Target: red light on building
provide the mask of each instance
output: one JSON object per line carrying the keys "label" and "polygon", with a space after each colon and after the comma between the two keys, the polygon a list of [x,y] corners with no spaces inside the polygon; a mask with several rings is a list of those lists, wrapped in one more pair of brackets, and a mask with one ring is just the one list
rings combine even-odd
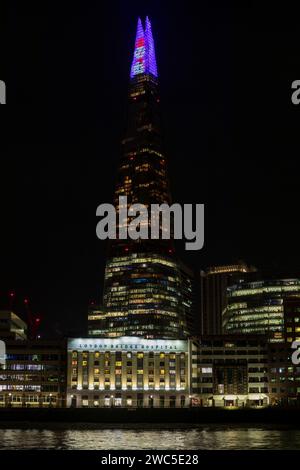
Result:
{"label": "red light on building", "polygon": [[145,45],[145,41],[144,38],[139,38],[136,42],[136,48],[143,47]]}

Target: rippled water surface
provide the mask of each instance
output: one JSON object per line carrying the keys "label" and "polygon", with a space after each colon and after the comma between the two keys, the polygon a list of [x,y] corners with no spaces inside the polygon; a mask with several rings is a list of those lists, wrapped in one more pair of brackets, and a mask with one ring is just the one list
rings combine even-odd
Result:
{"label": "rippled water surface", "polygon": [[135,430],[123,429],[90,429],[87,424],[84,429],[52,429],[26,429],[0,429],[0,449],[85,449],[89,450],[122,449],[253,449],[300,449],[300,430],[275,429],[260,427],[221,426],[210,425],[195,429],[176,429],[164,430],[154,429],[148,430],[140,428]]}

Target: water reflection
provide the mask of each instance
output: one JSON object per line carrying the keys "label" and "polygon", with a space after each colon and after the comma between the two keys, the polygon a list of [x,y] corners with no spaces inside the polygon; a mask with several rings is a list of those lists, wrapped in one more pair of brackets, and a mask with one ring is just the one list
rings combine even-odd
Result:
{"label": "water reflection", "polygon": [[0,449],[68,449],[93,450],[120,449],[155,449],[159,450],[168,449],[205,449],[209,450],[214,449],[300,449],[300,430],[273,429],[217,426],[209,425],[198,429],[152,430],[106,429],[84,429],[30,429],[26,430],[18,429],[0,429]]}

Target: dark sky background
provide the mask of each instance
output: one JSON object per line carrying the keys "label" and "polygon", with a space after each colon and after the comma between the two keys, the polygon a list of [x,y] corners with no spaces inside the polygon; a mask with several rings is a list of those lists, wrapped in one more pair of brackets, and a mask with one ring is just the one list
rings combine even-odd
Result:
{"label": "dark sky background", "polygon": [[6,67],[0,77],[7,82],[7,119],[10,127],[3,137],[8,145],[1,158],[1,301],[4,306],[9,289],[16,292],[15,309],[23,315],[22,299],[26,296],[30,298],[32,312],[43,315],[43,330],[50,336],[59,332],[85,335],[88,302],[100,299],[103,281],[106,245],[95,237],[96,207],[103,202],[111,202],[120,151],[120,143],[126,123],[126,102],[130,67],[138,15],[151,16],[159,69],[166,150],[169,157],[173,200],[182,203],[205,203],[205,248],[198,252],[181,252],[185,261],[196,269],[242,259],[261,268],[288,275],[299,274],[299,202],[299,128],[300,108],[291,104],[291,82],[299,78],[300,49],[298,17],[295,11],[281,4],[281,9],[259,2],[244,2],[244,6],[234,6],[232,2],[190,1],[103,1],[43,2],[41,7],[31,7],[25,2],[11,0],[8,13]]}

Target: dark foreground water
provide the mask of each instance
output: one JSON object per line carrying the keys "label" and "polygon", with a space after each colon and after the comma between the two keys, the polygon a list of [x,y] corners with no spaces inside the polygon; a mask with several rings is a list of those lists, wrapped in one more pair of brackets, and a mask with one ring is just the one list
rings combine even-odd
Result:
{"label": "dark foreground water", "polygon": [[272,449],[291,450],[300,449],[300,429],[291,430],[282,428],[258,427],[215,425],[210,425],[187,429],[171,429],[167,430],[155,429],[106,429],[92,429],[87,425],[80,429],[55,429],[52,424],[50,429],[0,429],[0,449],[80,449],[84,450],[131,449],[153,449],[160,450],[169,449],[180,450],[189,449],[198,450],[203,449],[208,450],[223,449]]}

